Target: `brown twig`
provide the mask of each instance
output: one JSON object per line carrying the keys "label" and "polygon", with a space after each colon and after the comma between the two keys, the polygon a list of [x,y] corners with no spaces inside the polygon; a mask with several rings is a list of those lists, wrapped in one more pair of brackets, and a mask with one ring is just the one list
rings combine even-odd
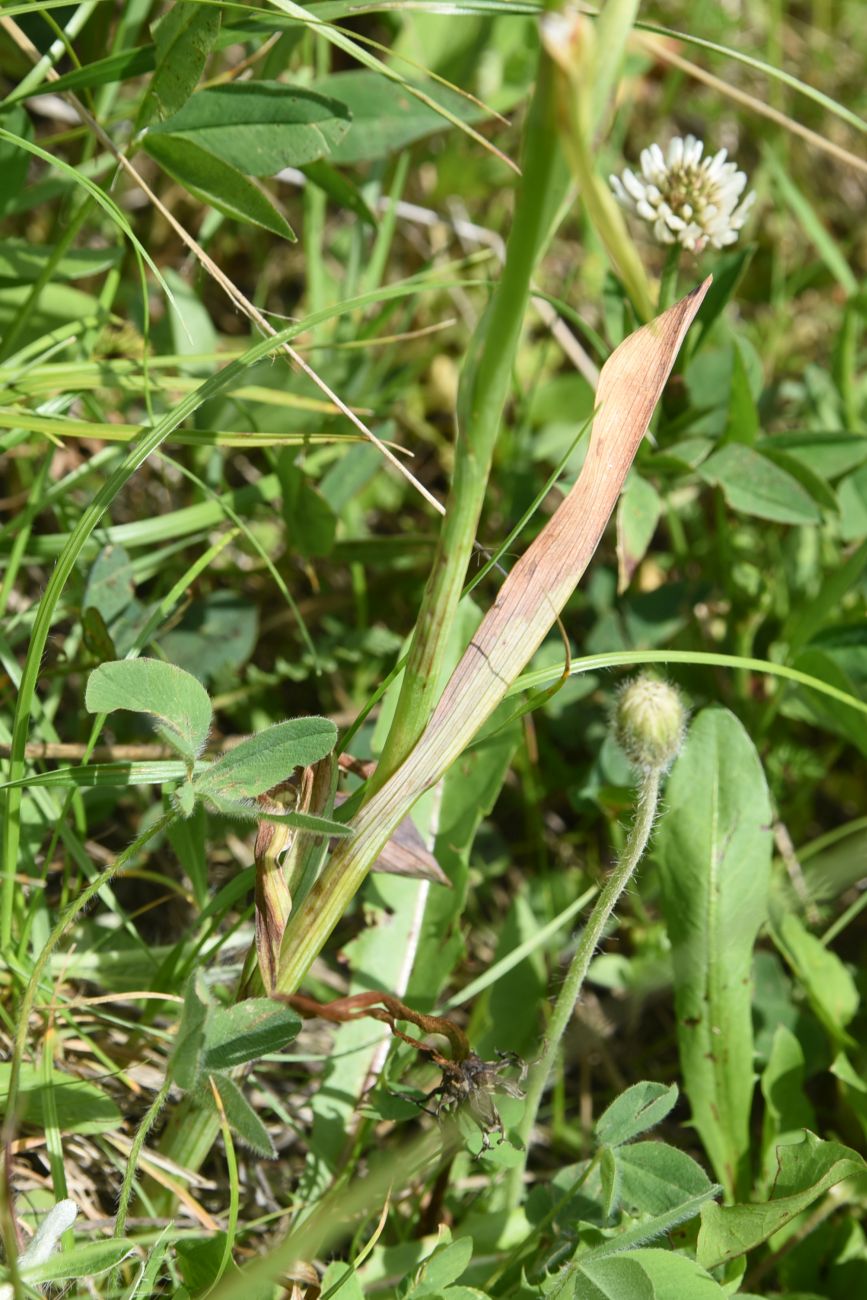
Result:
{"label": "brown twig", "polygon": [[426,1014],[415,1010],[391,994],[375,991],[366,991],[336,999],[324,1005],[303,994],[274,994],[277,998],[290,1006],[305,1018],[318,1017],[337,1023],[370,1017],[388,1024],[394,1034],[418,1049],[429,1052],[435,1059],[438,1055],[398,1029],[395,1023],[399,1019],[414,1024],[425,1033],[442,1035],[450,1042],[454,1061],[465,1061],[472,1053],[465,1034],[455,1023],[447,1018]]}

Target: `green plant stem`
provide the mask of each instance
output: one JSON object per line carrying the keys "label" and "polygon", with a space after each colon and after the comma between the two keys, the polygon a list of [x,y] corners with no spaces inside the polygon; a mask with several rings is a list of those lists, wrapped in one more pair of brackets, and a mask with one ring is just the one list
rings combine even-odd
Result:
{"label": "green plant stem", "polygon": [[669,307],[675,301],[677,294],[677,287],[681,248],[680,244],[676,242],[669,247],[660,280],[657,310],[661,312]]}
{"label": "green plant stem", "polygon": [[167,1076],[139,1126],[132,1144],[118,1202],[118,1206],[113,1235],[117,1238],[125,1236],[126,1221],[138,1160],[147,1136],[167,1098],[171,1087],[171,1079]]}
{"label": "green plant stem", "polygon": [[567,186],[567,172],[561,161],[554,115],[553,71],[548,57],[541,53],[538,79],[527,122],[523,154],[524,170],[508,241],[503,269],[462,371],[457,402],[457,435],[454,473],[435,556],[415,628],[395,717],[369,793],[375,792],[400,765],[418,739],[429,718],[441,688],[441,674],[476,533],[529,296],[534,267],[551,231],[552,221]]}
{"label": "green plant stem", "polygon": [[620,861],[609,876],[587,922],[555,1004],[542,1053],[530,1071],[523,1116],[517,1131],[522,1142],[524,1159],[510,1171],[508,1187],[510,1205],[517,1206],[522,1198],[524,1168],[542,1097],[555,1064],[563,1035],[571,1019],[593,956],[602,938],[605,927],[621,895],[641,860],[649,839],[658,804],[662,772],[657,767],[642,774],[635,816]]}

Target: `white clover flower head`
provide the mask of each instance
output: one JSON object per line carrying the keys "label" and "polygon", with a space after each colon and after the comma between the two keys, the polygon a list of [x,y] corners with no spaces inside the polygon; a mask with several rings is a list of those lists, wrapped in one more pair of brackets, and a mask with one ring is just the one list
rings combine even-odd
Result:
{"label": "white clover flower head", "polygon": [[704,142],[691,135],[672,139],[665,154],[656,142],[640,152],[641,176],[626,168],[621,177],[611,175],[610,181],[614,194],[622,206],[652,225],[655,238],[662,244],[678,243],[689,251],[700,252],[708,245],[721,248],[735,243],[755,198],[754,192],[741,199],[748,178],[733,162],[726,162],[727,150],[703,157]]}

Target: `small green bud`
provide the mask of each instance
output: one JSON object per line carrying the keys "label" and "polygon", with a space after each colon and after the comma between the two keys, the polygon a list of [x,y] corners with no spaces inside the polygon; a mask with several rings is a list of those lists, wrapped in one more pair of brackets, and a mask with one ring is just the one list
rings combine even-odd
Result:
{"label": "small green bud", "polygon": [[617,740],[631,762],[643,770],[666,770],[676,758],[683,741],[687,711],[680,692],[673,686],[646,673],[642,673],[624,685],[619,694],[614,717]]}

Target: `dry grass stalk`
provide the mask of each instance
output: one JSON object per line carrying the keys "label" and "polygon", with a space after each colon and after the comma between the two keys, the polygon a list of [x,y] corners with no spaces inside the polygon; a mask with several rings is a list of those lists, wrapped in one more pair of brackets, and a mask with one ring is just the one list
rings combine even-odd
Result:
{"label": "dry grass stalk", "polygon": [[421,739],[401,766],[360,810],[353,821],[354,835],[340,844],[319,880],[287,926],[282,953],[280,987],[285,993],[294,991],[330,931],[357,890],[380,849],[421,794],[436,782],[470,743],[540,645],[583,574],[598,545],[683,340],[710,285],[710,277],[683,299],[626,339],[603,366],[597,391],[597,410],[587,457],[577,482],[548,523],[511,572],[450,679]]}

